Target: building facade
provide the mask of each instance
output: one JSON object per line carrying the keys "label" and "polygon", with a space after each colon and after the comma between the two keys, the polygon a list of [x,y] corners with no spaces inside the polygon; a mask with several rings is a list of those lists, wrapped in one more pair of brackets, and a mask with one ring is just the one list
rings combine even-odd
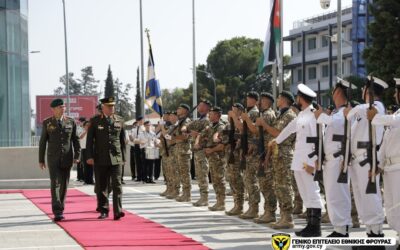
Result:
{"label": "building facade", "polygon": [[0,129],[0,147],[17,146],[28,146],[30,143],[31,132],[30,119],[31,109],[30,109],[28,57],[28,0],[0,0]]}

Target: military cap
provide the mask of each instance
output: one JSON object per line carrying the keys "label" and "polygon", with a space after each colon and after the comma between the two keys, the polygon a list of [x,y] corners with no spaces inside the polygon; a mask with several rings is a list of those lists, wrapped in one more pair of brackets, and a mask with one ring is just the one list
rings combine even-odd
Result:
{"label": "military cap", "polygon": [[214,107],[211,107],[209,111],[212,112],[216,112],[222,114],[222,109],[221,108],[217,106],[212,106]]}
{"label": "military cap", "polygon": [[287,98],[291,103],[294,103],[295,101],[293,94],[289,91],[283,90],[280,94],[280,96]]}
{"label": "military cap", "polygon": [[243,111],[245,110],[244,106],[240,103],[236,103],[232,105],[232,106],[237,108]]}
{"label": "military cap", "polygon": [[143,118],[143,116],[138,116],[136,119],[136,121],[141,121]]}
{"label": "military cap", "polygon": [[400,78],[394,78],[394,79],[396,83],[396,87],[400,87]]}
{"label": "military cap", "polygon": [[188,112],[190,109],[189,105],[185,104],[180,104],[178,108],[182,108],[187,110]]}
{"label": "military cap", "polygon": [[55,99],[50,103],[50,107],[54,108],[59,106],[64,105],[64,101],[62,99],[58,98],[56,99]]}
{"label": "military cap", "polygon": [[164,111],[164,115],[170,115],[171,113],[171,111]]}
{"label": "military cap", "polygon": [[297,87],[298,91],[299,92],[304,95],[310,98],[315,98],[317,95],[313,90],[304,84],[303,83],[299,83]]}
{"label": "military cap", "polygon": [[389,87],[387,83],[384,81],[376,77],[374,77],[371,75],[369,75],[368,78],[370,80],[374,79],[372,80],[374,80],[374,84],[377,85],[379,85],[381,88],[386,89]]}
{"label": "military cap", "polygon": [[203,103],[209,106],[210,108],[212,106],[211,102],[209,100],[205,99],[201,99],[200,102],[201,103]]}
{"label": "military cap", "polygon": [[264,97],[269,99],[273,102],[271,103],[274,103],[275,99],[271,93],[265,92],[263,92],[259,95],[262,97]]}
{"label": "military cap", "polygon": [[148,120],[144,122],[144,125],[146,125],[150,124],[150,121]]}
{"label": "military cap", "polygon": [[171,111],[170,113],[171,115],[175,115],[176,117],[177,113],[176,111]]}
{"label": "military cap", "polygon": [[[339,85],[343,87],[348,88],[350,87],[350,84],[349,82],[339,77],[337,77],[337,86]],[[356,89],[357,87],[353,84],[351,85],[352,87],[352,89]]]}
{"label": "military cap", "polygon": [[252,98],[258,101],[259,97],[259,94],[258,93],[254,91],[251,91],[247,93],[247,97]]}
{"label": "military cap", "polygon": [[106,97],[102,99],[100,99],[100,102],[104,105],[115,105],[115,98],[113,97]]}
{"label": "military cap", "polygon": [[332,105],[328,105],[327,108],[329,110],[333,111],[335,108],[335,106],[331,104]]}

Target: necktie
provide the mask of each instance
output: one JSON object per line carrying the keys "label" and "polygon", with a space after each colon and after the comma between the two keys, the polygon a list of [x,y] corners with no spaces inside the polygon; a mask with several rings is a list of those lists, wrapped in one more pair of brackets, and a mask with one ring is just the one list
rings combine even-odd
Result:
{"label": "necktie", "polygon": [[60,129],[62,128],[62,121],[61,120],[57,120],[57,124]]}
{"label": "necktie", "polygon": [[111,118],[111,117],[107,117],[107,121],[111,126],[113,122]]}

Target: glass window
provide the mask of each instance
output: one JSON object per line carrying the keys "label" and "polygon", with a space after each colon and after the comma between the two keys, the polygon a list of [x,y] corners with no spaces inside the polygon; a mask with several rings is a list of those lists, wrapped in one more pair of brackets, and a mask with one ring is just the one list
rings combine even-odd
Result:
{"label": "glass window", "polygon": [[297,42],[297,52],[300,53],[302,52],[302,41],[300,40],[298,41]]}
{"label": "glass window", "polygon": [[329,77],[329,65],[322,65],[322,77],[324,78]]}
{"label": "glass window", "polygon": [[6,11],[4,11],[0,10],[0,45],[0,51],[6,51],[7,38],[6,34],[8,34],[4,31],[6,31]]}
{"label": "glass window", "polygon": [[311,67],[309,68],[308,69],[308,78],[309,80],[313,80],[316,79],[316,67]]}
{"label": "glass window", "polygon": [[5,9],[6,5],[6,0],[0,0],[0,9]]}
{"label": "glass window", "polygon": [[308,41],[308,50],[312,50],[316,49],[316,39],[315,37],[313,38],[309,38]]}
{"label": "glass window", "polygon": [[321,38],[321,47],[328,47],[329,45],[329,40],[330,38],[325,35],[324,34]]}
{"label": "glass window", "polygon": [[298,69],[297,72],[297,81],[300,82],[302,81],[302,69]]}

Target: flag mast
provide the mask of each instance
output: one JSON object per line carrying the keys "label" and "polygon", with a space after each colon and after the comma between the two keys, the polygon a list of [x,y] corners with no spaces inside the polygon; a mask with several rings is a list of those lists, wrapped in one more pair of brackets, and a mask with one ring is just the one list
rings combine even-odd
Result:
{"label": "flag mast", "polygon": [[279,9],[280,27],[281,31],[280,44],[280,52],[278,56],[281,58],[279,68],[280,77],[279,86],[279,93],[281,93],[283,89],[284,81],[284,73],[283,64],[283,60],[284,54],[283,56],[284,51],[283,42],[283,1],[285,0],[278,0],[280,9]]}

